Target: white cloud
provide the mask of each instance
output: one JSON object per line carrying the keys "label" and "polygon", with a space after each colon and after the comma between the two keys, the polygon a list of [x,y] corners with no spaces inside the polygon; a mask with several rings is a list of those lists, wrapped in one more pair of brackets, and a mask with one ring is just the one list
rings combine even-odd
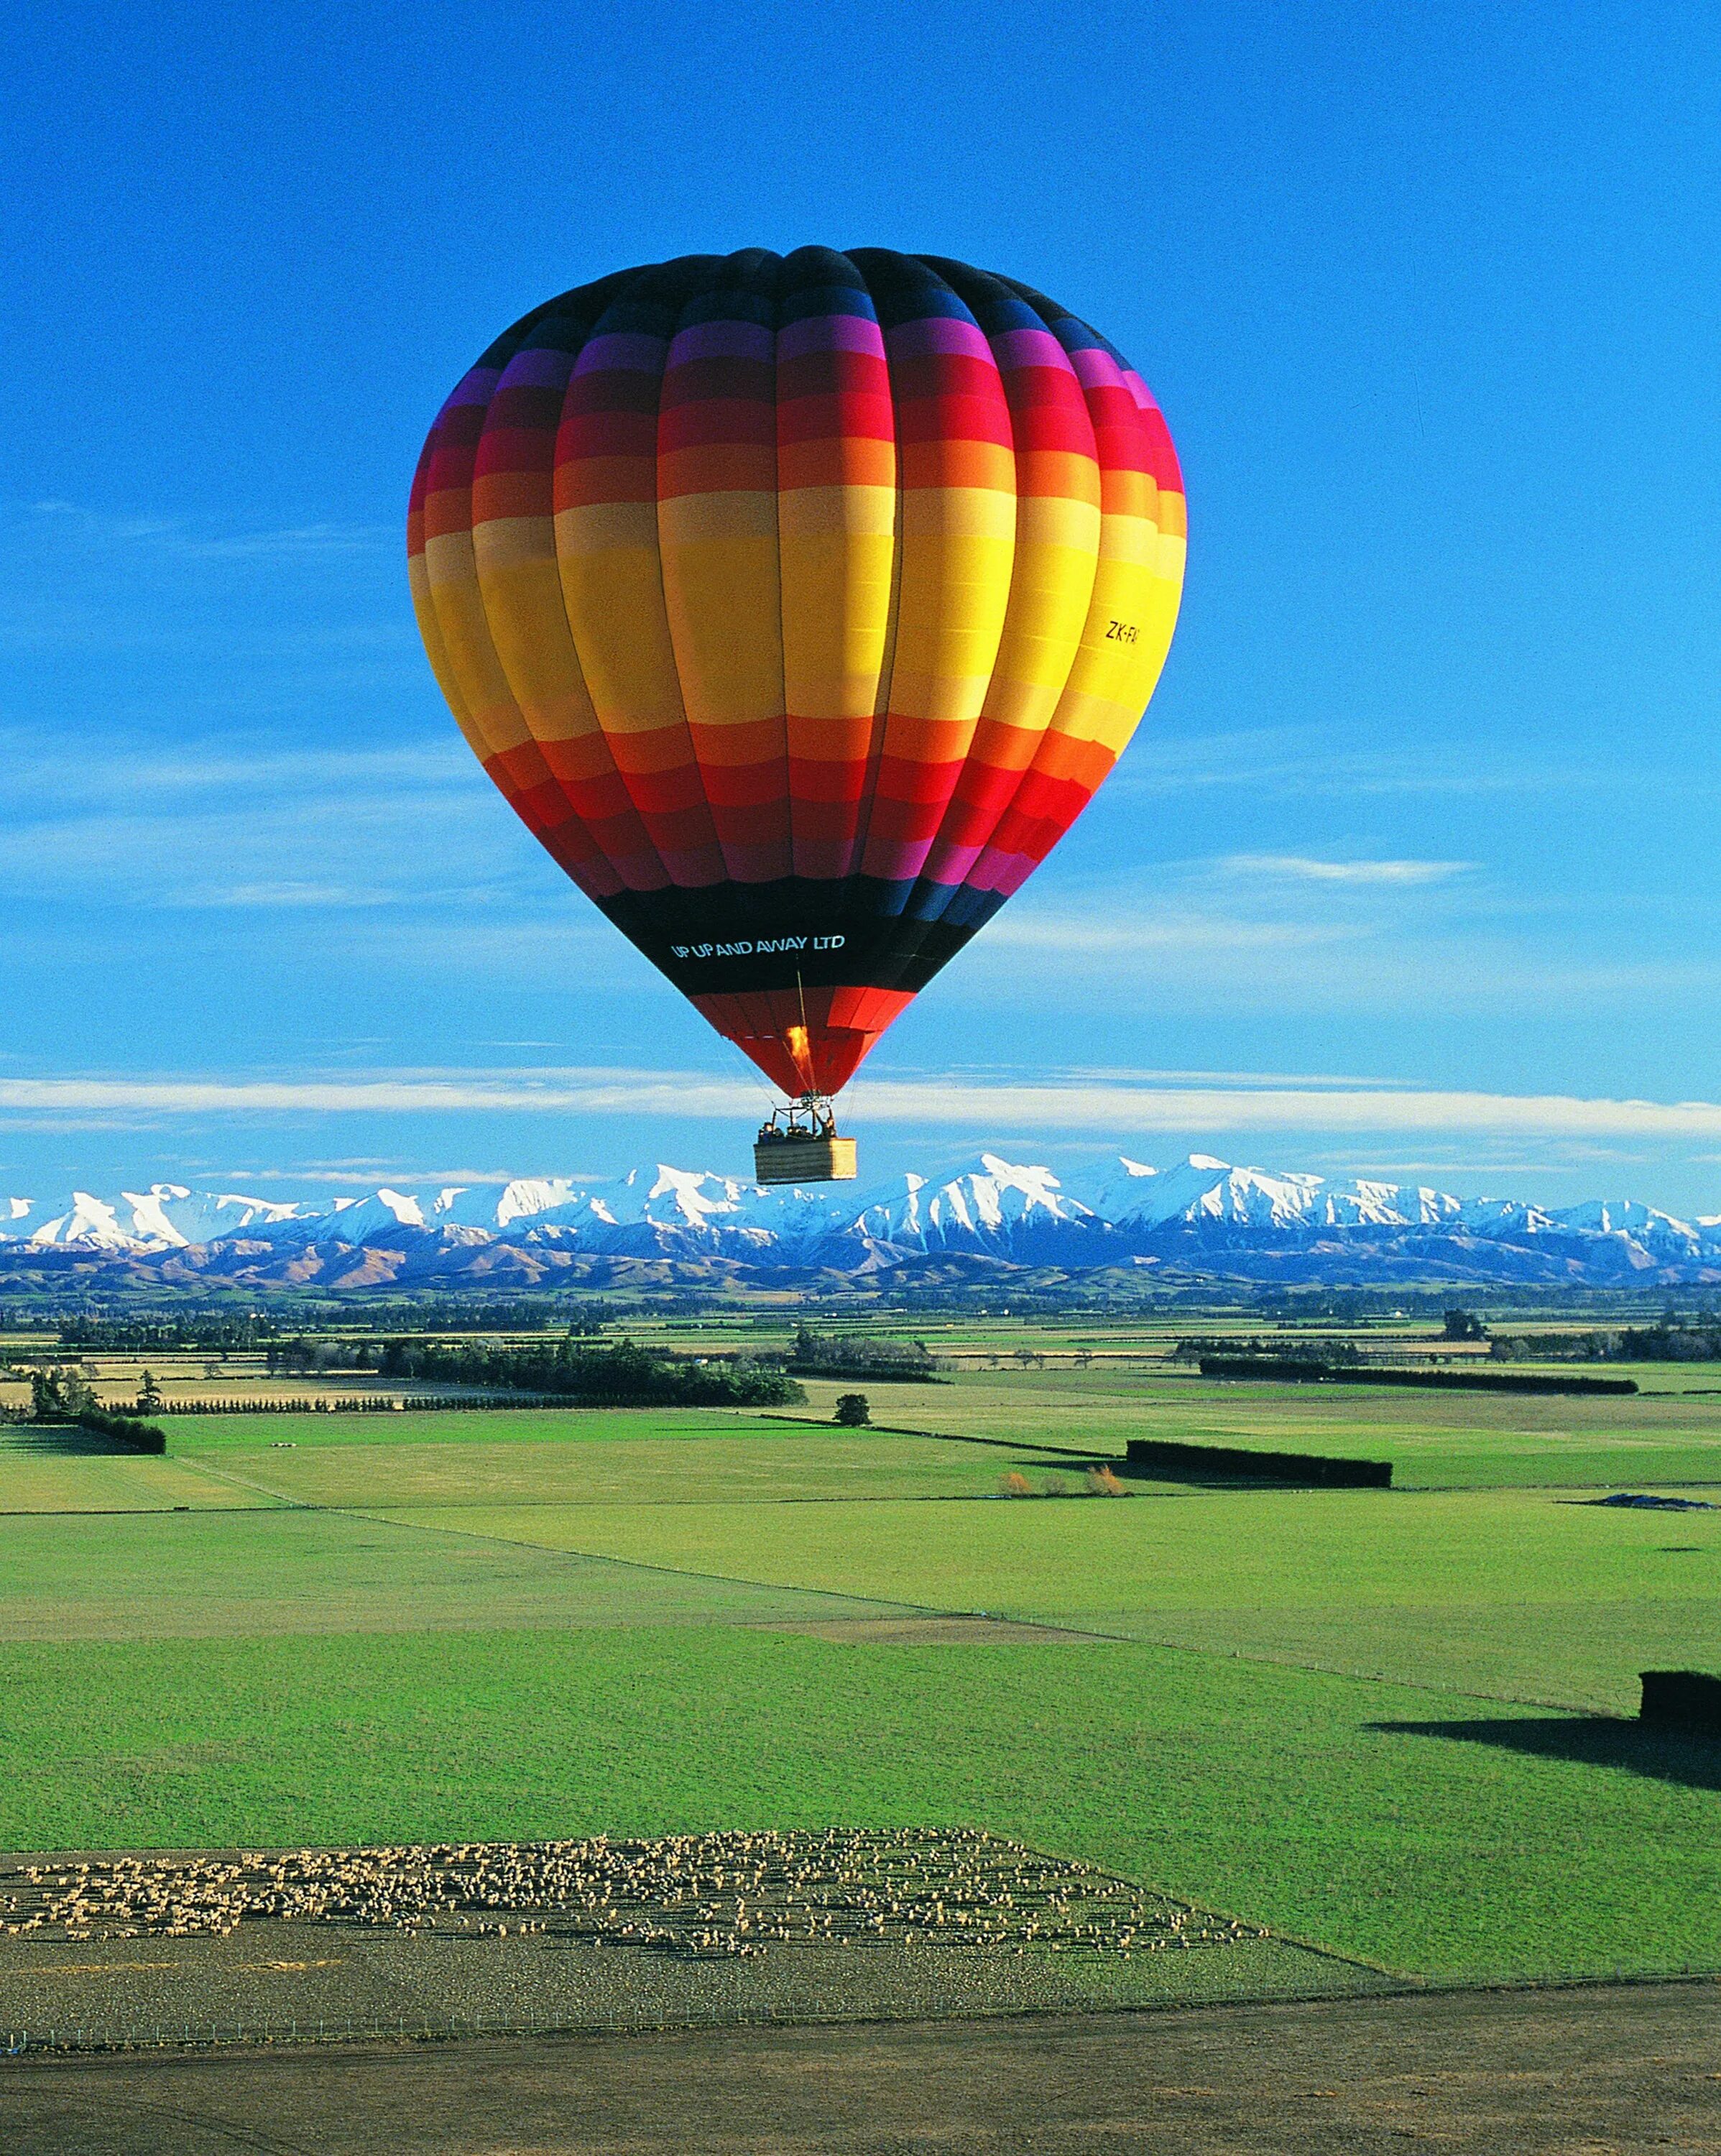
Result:
{"label": "white cloud", "polygon": [[1523,1096],[1463,1091],[1216,1087],[1142,1089],[1072,1083],[1062,1086],[920,1085],[882,1081],[856,1085],[853,1096],[858,1111],[894,1120],[995,1122],[1027,1127],[1155,1132],[1217,1131],[1438,1132],[1563,1137],[1611,1135],[1668,1138],[1721,1135],[1721,1103],[1599,1100],[1560,1096]]}
{"label": "white cloud", "polygon": [[[1591,790],[1614,781],[1614,768],[1571,757],[1536,757],[1473,735],[1447,742],[1405,720],[1396,731],[1413,737],[1391,747],[1371,744],[1358,731],[1335,725],[1273,725],[1184,736],[1160,729],[1151,711],[1135,743],[1108,783],[1108,792],[1176,796],[1196,790],[1247,790],[1250,794],[1301,797],[1489,796]],[[1664,785],[1666,775],[1645,767],[1626,774],[1636,783]]]}
{"label": "white cloud", "polygon": [[261,531],[218,533],[179,520],[120,515],[90,510],[67,501],[47,500],[31,505],[34,515],[90,547],[146,547],[186,559],[231,559],[375,552],[399,539],[393,526],[349,525],[325,521]]}
{"label": "white cloud", "polygon": [[[502,1187],[521,1178],[509,1170],[461,1168],[420,1168],[397,1159],[361,1168],[268,1168],[234,1170],[223,1178],[204,1175],[202,1179],[257,1183],[272,1181],[297,1183],[320,1183],[371,1188],[387,1178],[412,1185],[438,1184],[443,1185]],[[583,1179],[599,1180],[595,1173]],[[556,1174],[568,1174],[567,1170],[557,1168]],[[576,1173],[570,1179],[582,1179]]]}
{"label": "white cloud", "polygon": [[366,907],[394,903],[401,894],[392,891],[336,884],[288,880],[228,886],[188,886],[173,893],[167,902],[180,906],[218,908],[286,908]]}
{"label": "white cloud", "polygon": [[1476,865],[1467,861],[1410,859],[1333,860],[1297,855],[1235,855],[1223,858],[1217,865],[1228,873],[1322,883],[1410,886],[1441,882],[1470,871]]}
{"label": "white cloud", "polygon": [[133,742],[85,733],[76,757],[67,756],[64,744],[15,727],[0,733],[0,758],[8,791],[18,798],[9,814],[41,820],[44,808],[110,802],[131,806],[142,795],[218,793],[228,803],[255,793],[275,802],[285,796],[328,794],[335,804],[343,798],[443,787],[483,795],[471,783],[478,767],[458,735],[367,750],[283,750],[267,742],[220,735],[167,747],[140,747]]}
{"label": "white cloud", "polygon": [[[1498,1137],[1665,1141],[1721,1138],[1721,1102],[1625,1100],[1386,1087],[1127,1086],[1073,1075],[1057,1084],[914,1078],[860,1081],[846,1097],[856,1119],[869,1122],[1114,1134],[1297,1131],[1339,1134],[1456,1133]],[[758,1109],[757,1084],[664,1071],[569,1070],[258,1079],[0,1078],[0,1109],[38,1115],[134,1111],[149,1115],[505,1113],[652,1116],[689,1120],[747,1117]]]}
{"label": "white cloud", "polygon": [[1181,1014],[1265,1011],[1278,1019],[1288,1009],[1363,1014],[1375,1025],[1387,1014],[1537,1013],[1661,1004],[1675,998],[1713,998],[1721,988],[1721,961],[1640,941],[1629,957],[1445,921],[1436,932],[1413,934],[1374,917],[1387,891],[1312,881],[1286,887],[1297,895],[1278,919],[1188,907],[1137,909],[1127,894],[1099,892],[1047,910],[1026,897],[994,919],[939,983],[941,998],[987,1007],[1068,1004],[1074,986],[1114,1001],[1126,995],[1174,1004]]}
{"label": "white cloud", "polygon": [[1119,915],[1123,909],[1096,910],[1091,913],[1002,912],[987,925],[981,952],[1006,947],[1094,955],[1160,954],[1173,961],[1228,952],[1271,952],[1302,948],[1348,939],[1359,932],[1332,923],[1246,921],[1201,913]]}

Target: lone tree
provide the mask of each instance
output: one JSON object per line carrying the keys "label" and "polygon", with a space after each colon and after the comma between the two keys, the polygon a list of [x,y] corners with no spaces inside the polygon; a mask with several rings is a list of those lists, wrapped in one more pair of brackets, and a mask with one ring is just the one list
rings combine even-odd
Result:
{"label": "lone tree", "polygon": [[868,1426],[870,1423],[869,1403],[866,1395],[856,1392],[839,1395],[835,1404],[834,1419],[837,1424],[848,1427]]}
{"label": "lone tree", "polygon": [[1479,1342],[1488,1337],[1488,1327],[1476,1313],[1460,1308],[1450,1308],[1443,1313],[1442,1338],[1448,1341]]}

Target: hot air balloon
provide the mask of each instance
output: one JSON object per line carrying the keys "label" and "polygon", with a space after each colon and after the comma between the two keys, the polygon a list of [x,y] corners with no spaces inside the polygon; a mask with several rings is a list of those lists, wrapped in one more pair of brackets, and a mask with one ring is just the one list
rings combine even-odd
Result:
{"label": "hot air balloon", "polygon": [[855,1174],[853,1142],[837,1137],[831,1103],[891,1022],[1025,880],[1087,804],[1140,720],[1169,648],[1181,592],[1186,527],[1182,481],[1167,429],[1148,389],[1111,344],[1063,307],[1020,282],[935,256],[808,249],[685,258],[624,270],[551,300],[505,332],[460,382],[430,429],[411,493],[409,555],[416,611],[432,668],[468,741],[515,811],[581,891],[787,1097],[755,1148],[761,1181],[835,1180]]}

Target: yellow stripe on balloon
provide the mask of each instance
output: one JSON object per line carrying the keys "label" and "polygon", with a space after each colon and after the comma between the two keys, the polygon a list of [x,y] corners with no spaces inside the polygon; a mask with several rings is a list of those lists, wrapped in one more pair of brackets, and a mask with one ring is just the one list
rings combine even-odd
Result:
{"label": "yellow stripe on balloon", "polygon": [[690,723],[709,726],[776,721],[775,753],[781,756],[783,680],[776,494],[752,490],[674,497],[659,502],[658,516],[664,602],[686,715]]}
{"label": "yellow stripe on balloon", "polygon": [[1167,655],[1181,594],[1182,559],[1180,543],[1162,535],[1155,519],[1139,514],[1107,514],[1102,519],[1099,555],[1090,604],[1078,652],[1049,731],[1120,753],[1139,724]]}
{"label": "yellow stripe on balloon", "polygon": [[538,742],[581,740],[601,731],[564,610],[553,521],[549,516],[492,519],[474,526],[474,547],[478,574],[497,655],[532,735]]}
{"label": "yellow stripe on balloon", "polygon": [[962,486],[905,490],[902,503],[901,572],[895,649],[889,695],[891,717],[884,743],[886,755],[912,753],[898,742],[899,719],[965,722],[970,732],[980,712],[996,660],[1009,596],[1015,545],[1015,501],[1013,490]]}
{"label": "yellow stripe on balloon", "polygon": [[427,539],[423,557],[426,583],[441,634],[443,652],[470,721],[486,745],[487,757],[520,747],[530,738],[530,731],[497,656],[492,640],[469,529],[443,532]]}
{"label": "yellow stripe on balloon", "polygon": [[791,754],[812,758],[847,751],[823,747],[821,729],[832,721],[869,718],[877,707],[894,578],[898,496],[894,487],[860,485],[786,490],[779,498],[779,551],[782,613],[784,683]]}
{"label": "yellow stripe on balloon", "polygon": [[1044,732],[1069,675],[1088,613],[1096,573],[1101,531],[1100,513],[1093,503],[1042,500],[1020,503],[1016,555],[1009,603],[993,676],[986,700],[985,716],[1009,726]]}
{"label": "yellow stripe on balloon", "polygon": [[604,732],[611,741],[667,728],[679,731],[687,762],[693,759],[664,599],[657,538],[658,506],[654,501],[580,506],[563,510],[556,516],[556,548],[565,608],[590,694]]}

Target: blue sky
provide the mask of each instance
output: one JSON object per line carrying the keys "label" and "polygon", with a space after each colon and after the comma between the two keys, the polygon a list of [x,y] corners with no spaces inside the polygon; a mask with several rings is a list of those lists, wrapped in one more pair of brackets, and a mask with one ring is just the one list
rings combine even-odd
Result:
{"label": "blue sky", "polygon": [[1160,695],[1124,764],[1048,866],[886,1039],[851,1110],[869,1170],[955,1159],[983,1141],[1055,1159],[1109,1143],[1155,1160],[1186,1150],[1566,1201],[1602,1192],[1721,1213],[1721,824],[1718,212],[1721,18],[1707,9],[1556,5],[911,7],[240,5],[27,10],[4,54],[14,144],[0,616],[0,882],[8,960],[0,1033],[0,1184],[24,1192],[161,1178],[385,1178],[617,1169],[648,1157],[739,1168],[761,1092],[742,1064],[577,897],[496,798],[448,720],[416,644],[402,566],[404,496],[420,439],[444,392],[496,331],[544,296],[627,262],[752,244],[886,244],[955,254],[1029,279],[1101,325],[1155,385],[1189,475],[1192,547],[1186,610]]}

